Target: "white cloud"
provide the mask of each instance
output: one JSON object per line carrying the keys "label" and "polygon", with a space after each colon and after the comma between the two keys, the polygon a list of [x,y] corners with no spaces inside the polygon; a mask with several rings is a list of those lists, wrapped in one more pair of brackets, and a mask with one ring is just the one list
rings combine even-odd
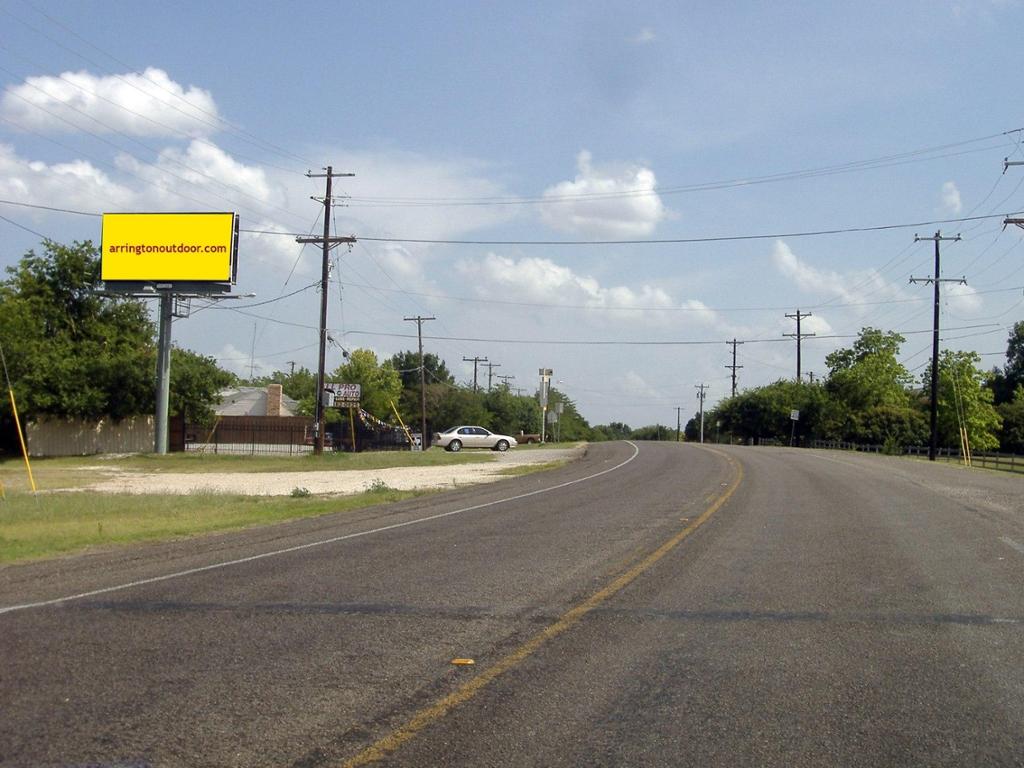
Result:
{"label": "white cloud", "polygon": [[630,38],[630,42],[637,44],[646,44],[656,40],[656,35],[653,29],[648,27],[644,27],[637,33]]}
{"label": "white cloud", "polygon": [[133,194],[130,188],[113,180],[105,173],[84,160],[50,164],[20,158],[12,146],[0,144],[0,197],[37,205],[53,205],[53,201],[59,200],[62,207],[95,211],[99,208],[119,209],[131,199]]}
{"label": "white cloud", "polygon": [[485,297],[511,297],[520,300],[569,306],[583,306],[597,308],[635,309],[642,308],[668,308],[674,306],[671,297],[661,289],[646,285],[636,289],[625,286],[602,287],[596,279],[574,273],[571,269],[544,258],[525,257],[518,260],[489,252],[483,260],[459,262],[458,269],[462,274],[476,283],[478,294]]}
{"label": "white cloud", "polygon": [[693,318],[704,324],[709,326],[720,322],[720,318],[716,312],[701,301],[694,299],[687,299],[680,305],[688,311],[687,317]]}
{"label": "white cloud", "polygon": [[208,208],[213,207],[247,211],[250,220],[255,213],[267,218],[281,218],[281,212],[273,209],[285,203],[286,195],[282,186],[272,184],[262,168],[239,163],[217,146],[205,140],[195,140],[183,151],[172,147],[161,151],[154,163],[148,163],[128,154],[118,155],[114,162],[118,169],[139,179],[146,185],[138,191],[148,204],[163,207]]}
{"label": "white cloud", "polygon": [[771,258],[779,272],[794,282],[798,288],[824,296],[840,299],[843,304],[863,305],[855,308],[863,314],[874,310],[873,306],[864,302],[913,298],[901,288],[888,282],[874,269],[857,272],[841,273],[816,269],[796,256],[785,242],[776,240]]}
{"label": "white cloud", "polygon": [[960,193],[956,185],[953,181],[946,181],[942,187],[942,204],[945,211],[952,214],[959,214],[962,210],[962,203]]}
{"label": "white cloud", "polygon": [[637,400],[658,400],[666,398],[665,392],[651,384],[641,375],[633,370],[629,370],[623,375],[611,381],[623,396]]}
{"label": "white cloud", "polygon": [[172,80],[164,70],[150,67],[143,72],[98,77],[85,71],[64,73],[57,77],[49,76],[27,77],[23,84],[8,86],[0,102],[0,115],[23,129],[48,133],[65,133],[79,131],[98,133],[122,132],[137,136],[205,135],[215,130],[217,108],[209,92],[194,86],[185,87]]}
{"label": "white cloud", "polygon": [[982,309],[982,300],[974,287],[959,283],[946,283],[943,292],[949,305],[954,311],[964,313],[976,313]]}
{"label": "white cloud", "polygon": [[546,202],[541,211],[542,221],[553,229],[593,238],[631,238],[648,236],[666,216],[666,210],[656,191],[656,179],[653,171],[645,167],[631,166],[617,172],[600,170],[592,165],[590,152],[582,150],[577,157],[578,173],[573,181],[563,181],[545,190],[543,194]]}
{"label": "white cloud", "polygon": [[[814,335],[819,336],[832,334],[835,331],[825,317],[819,313],[812,313],[807,317],[801,320],[801,335]],[[788,321],[793,325],[789,332],[795,332],[795,324],[793,320]]]}
{"label": "white cloud", "polygon": [[250,374],[258,376],[272,373],[275,369],[274,365],[267,361],[254,356],[251,351],[242,351],[230,342],[223,345],[215,356],[220,367],[244,378],[248,378]]}

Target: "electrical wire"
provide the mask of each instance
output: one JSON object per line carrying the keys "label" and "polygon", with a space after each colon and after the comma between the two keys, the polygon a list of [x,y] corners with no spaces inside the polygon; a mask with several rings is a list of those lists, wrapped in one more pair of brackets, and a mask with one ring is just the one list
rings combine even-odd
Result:
{"label": "electrical wire", "polygon": [[352,196],[354,207],[447,206],[516,205],[597,201],[655,195],[663,196],[700,191],[707,191],[831,175],[869,169],[888,167],[998,149],[994,146],[936,155],[940,151],[1001,138],[1024,130],[1019,128],[978,138],[865,160],[848,162],[835,165],[749,177],[684,185],[669,185],[659,189],[645,188],[612,192],[583,193],[571,195],[547,195],[539,197],[514,197],[494,196],[473,198]]}
{"label": "electrical wire", "polygon": [[[745,241],[771,239],[788,239],[916,228],[970,221],[1012,217],[1024,214],[1022,209],[995,214],[966,217],[854,227],[786,232],[682,238],[605,240],[483,240],[431,239],[400,237],[380,237],[358,236],[355,241],[393,243],[464,245],[554,246],[639,245],[691,244],[697,243]],[[241,232],[274,236],[303,237],[308,234],[281,230],[269,230],[241,228]],[[102,214],[97,213],[55,208],[45,208],[66,213],[97,216]],[[23,207],[44,208],[40,206],[9,200],[0,200],[3,204]]]}
{"label": "electrical wire", "polygon": [[18,228],[38,237],[43,241],[48,242],[57,242],[52,238],[28,227],[27,227],[4,216],[0,215],[0,219]]}

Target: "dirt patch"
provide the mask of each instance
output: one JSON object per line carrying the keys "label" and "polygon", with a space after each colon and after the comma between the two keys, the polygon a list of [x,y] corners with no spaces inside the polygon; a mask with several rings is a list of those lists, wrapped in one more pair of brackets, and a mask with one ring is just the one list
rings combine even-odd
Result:
{"label": "dirt patch", "polygon": [[108,493],[137,494],[176,494],[211,493],[288,496],[296,489],[304,489],[311,494],[345,495],[363,492],[381,484],[399,490],[440,489],[495,481],[504,478],[503,469],[572,460],[582,456],[585,447],[566,448],[514,451],[494,455],[492,462],[433,467],[403,467],[372,470],[202,474],[190,473],[163,473],[123,474],[91,484],[85,490]]}

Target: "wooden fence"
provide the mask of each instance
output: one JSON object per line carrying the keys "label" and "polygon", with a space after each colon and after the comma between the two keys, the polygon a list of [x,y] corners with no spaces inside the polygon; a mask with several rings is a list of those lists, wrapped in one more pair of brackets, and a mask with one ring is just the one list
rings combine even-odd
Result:
{"label": "wooden fence", "polygon": [[26,424],[26,439],[30,455],[35,457],[89,455],[109,453],[131,453],[152,452],[155,440],[153,417],[136,416],[117,421],[109,419],[94,421],[53,417],[41,417]]}
{"label": "wooden fence", "polygon": [[[994,452],[972,452],[971,457],[972,466],[1004,471],[1024,473],[1024,456]],[[860,444],[837,441],[829,441],[815,440],[810,443],[809,447],[814,448],[879,453],[887,453],[885,446],[873,444]],[[937,450],[936,459],[941,461],[963,463],[963,457],[959,449],[940,446]],[[900,449],[900,455],[927,457],[930,449],[926,446],[905,446]]]}

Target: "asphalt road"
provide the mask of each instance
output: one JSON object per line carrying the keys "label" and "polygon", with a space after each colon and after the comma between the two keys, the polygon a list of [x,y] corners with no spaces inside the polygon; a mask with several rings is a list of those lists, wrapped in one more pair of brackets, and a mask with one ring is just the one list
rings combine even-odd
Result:
{"label": "asphalt road", "polygon": [[584,460],[559,470],[390,506],[242,533],[0,569],[0,766],[343,766],[371,762],[399,766],[649,766],[1024,765],[1024,479],[885,457],[798,450],[616,443],[593,445]]}

